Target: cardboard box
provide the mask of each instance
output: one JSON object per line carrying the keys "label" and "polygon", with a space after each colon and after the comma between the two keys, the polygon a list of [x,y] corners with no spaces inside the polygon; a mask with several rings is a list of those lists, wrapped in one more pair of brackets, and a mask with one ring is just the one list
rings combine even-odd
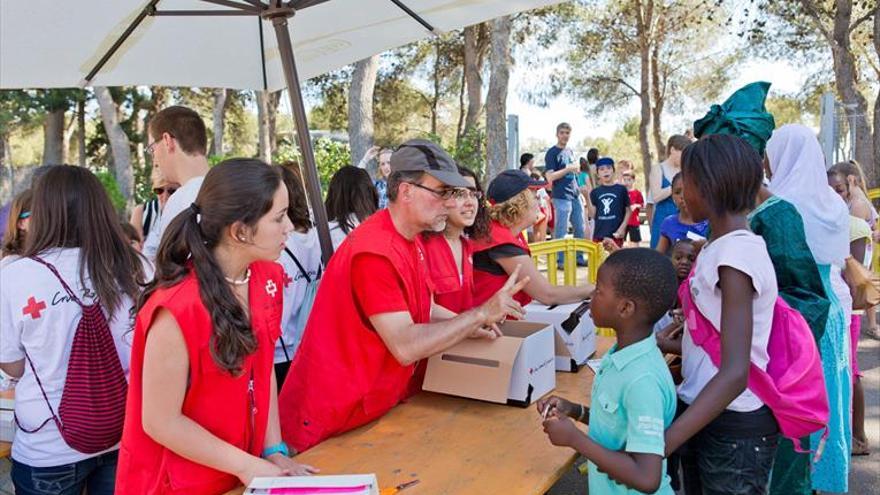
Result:
{"label": "cardboard box", "polygon": [[555,367],[556,371],[576,372],[594,353],[596,349],[596,329],[591,317],[589,310],[588,302],[549,306],[537,302],[533,302],[525,307],[526,313],[525,321],[542,323],[552,325],[555,329],[555,346],[556,350]]}
{"label": "cardboard box", "polygon": [[492,341],[479,339],[468,339],[430,358],[427,367],[423,390],[524,407],[532,403],[555,388],[554,351],[554,330],[546,324],[520,321],[508,321],[501,325],[503,336]]}
{"label": "cardboard box", "polygon": [[349,495],[379,495],[378,481],[374,473],[367,475],[340,475],[318,476],[278,477],[262,477],[254,478],[243,495],[282,495],[286,494],[311,495],[333,493]]}

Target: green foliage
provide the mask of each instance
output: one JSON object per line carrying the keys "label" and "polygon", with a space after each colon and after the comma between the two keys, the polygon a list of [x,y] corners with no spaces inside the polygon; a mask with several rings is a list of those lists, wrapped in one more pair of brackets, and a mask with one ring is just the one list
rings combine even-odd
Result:
{"label": "green foliage", "polygon": [[453,151],[453,157],[459,165],[474,171],[481,180],[485,180],[486,166],[486,142],[484,130],[476,126],[463,135],[458,141]]}
{"label": "green foliage", "polygon": [[314,141],[314,151],[317,168],[321,184],[322,190],[326,192],[333,174],[343,166],[352,164],[351,153],[350,147],[347,143],[343,143],[325,138],[320,138]]}
{"label": "green foliage", "polygon": [[109,170],[103,169],[99,169],[95,174],[103,186],[116,210],[121,213],[125,210],[126,205],[126,201],[119,189],[118,185],[113,175]]}

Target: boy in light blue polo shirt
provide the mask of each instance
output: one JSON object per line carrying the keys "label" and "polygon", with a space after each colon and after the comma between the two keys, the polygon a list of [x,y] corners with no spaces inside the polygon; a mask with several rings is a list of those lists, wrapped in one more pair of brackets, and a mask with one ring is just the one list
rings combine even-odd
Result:
{"label": "boy in light blue polo shirt", "polygon": [[[615,251],[600,267],[595,291],[591,303],[591,313],[596,327],[609,327],[616,330],[618,341],[603,358],[592,388],[591,408],[554,396],[538,401],[538,410],[545,418],[543,428],[554,445],[571,447],[588,459],[589,491],[590,495],[656,494],[673,495],[664,458],[664,431],[673,422],[676,406],[676,394],[673,380],[653,335],[652,326],[674,303],[677,285],[676,272],[668,258],[646,247]],[[582,433],[571,419],[589,424],[589,435]]]}

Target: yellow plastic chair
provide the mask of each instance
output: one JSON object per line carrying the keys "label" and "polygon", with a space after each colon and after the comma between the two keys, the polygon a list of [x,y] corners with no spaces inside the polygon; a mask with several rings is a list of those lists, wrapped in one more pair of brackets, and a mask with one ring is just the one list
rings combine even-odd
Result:
{"label": "yellow plastic chair", "polygon": [[[557,253],[563,253],[563,285],[576,286],[577,282],[577,253],[583,252],[588,265],[588,282],[595,285],[597,278],[598,268],[608,255],[601,244],[582,239],[565,238],[530,244],[531,255],[537,267],[540,258],[544,256],[547,266],[547,275],[549,282],[553,285],[559,285],[557,262]],[[606,328],[597,328],[597,334],[601,336],[614,336],[614,330]]]}

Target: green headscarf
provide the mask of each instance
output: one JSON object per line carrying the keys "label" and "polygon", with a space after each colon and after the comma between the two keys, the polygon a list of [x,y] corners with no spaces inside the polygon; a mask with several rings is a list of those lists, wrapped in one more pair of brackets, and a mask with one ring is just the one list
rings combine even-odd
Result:
{"label": "green headscarf", "polygon": [[772,115],[765,109],[765,102],[771,83],[767,82],[756,82],[746,85],[735,92],[721,105],[712,105],[708,113],[701,119],[694,122],[694,132],[696,137],[712,134],[728,134],[738,136],[745,140],[763,156],[766,144],[775,128],[775,121]]}

